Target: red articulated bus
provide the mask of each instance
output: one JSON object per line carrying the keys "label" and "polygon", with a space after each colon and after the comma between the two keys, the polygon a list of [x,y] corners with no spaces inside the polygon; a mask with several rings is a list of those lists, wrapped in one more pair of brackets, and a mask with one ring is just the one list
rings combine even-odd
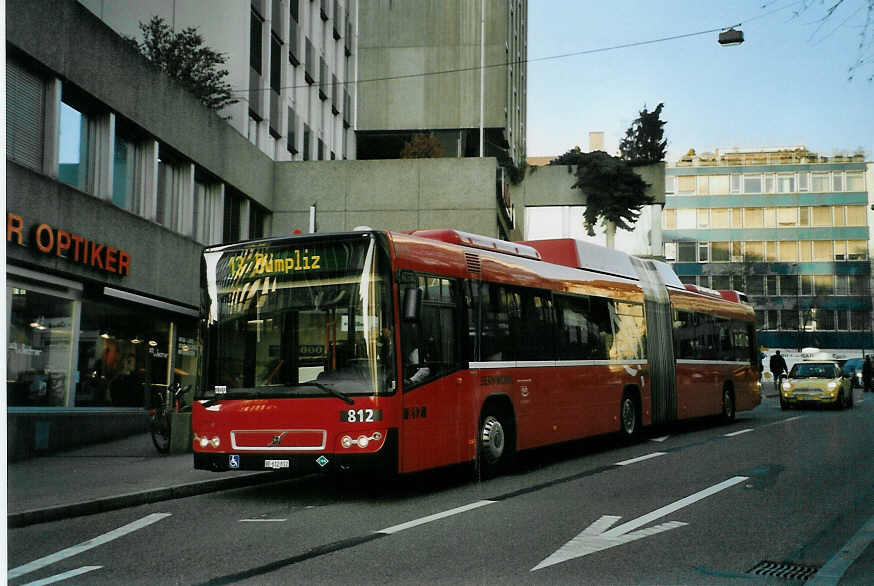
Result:
{"label": "red articulated bus", "polygon": [[193,409],[194,467],[213,471],[287,469],[297,472],[378,469],[402,474],[474,460],[485,475],[498,473],[515,451],[613,432],[634,437],[643,426],[720,413],[727,419],[760,403],[758,363],[753,309],[738,294],[684,286],[667,265],[569,239],[514,243],[452,230],[404,232],[367,231],[282,237],[207,248],[204,253],[204,344],[201,383]]}

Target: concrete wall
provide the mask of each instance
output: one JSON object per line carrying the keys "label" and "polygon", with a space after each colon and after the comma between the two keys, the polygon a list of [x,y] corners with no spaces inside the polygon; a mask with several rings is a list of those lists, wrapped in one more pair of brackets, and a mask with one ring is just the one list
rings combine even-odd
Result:
{"label": "concrete wall", "polygon": [[77,86],[112,110],[145,129],[158,140],[178,151],[265,206],[270,208],[273,186],[272,161],[212,111],[205,107],[191,94],[165,75],[153,69],[142,56],[96,16],[83,6],[70,0],[6,0],[6,42],[41,63],[64,82]]}
{"label": "concrete wall", "polygon": [[200,305],[199,257],[202,246],[195,241],[121,209],[109,202],[101,200],[7,160],[6,210],[23,217],[25,243],[33,225],[43,223],[128,252],[131,258],[129,276],[120,276],[98,271],[87,265],[56,256],[39,253],[33,245],[21,246],[8,242],[6,248],[7,259],[16,263],[37,266],[77,280],[96,281],[103,285],[125,289],[196,308]]}
{"label": "concrete wall", "polygon": [[272,233],[276,235],[289,234],[296,228],[306,233],[309,222],[309,206],[317,202],[317,231],[324,232],[350,230],[363,224],[376,229],[408,230],[422,228],[452,228],[493,236],[497,235],[495,180],[496,161],[492,158],[472,159],[420,159],[373,161],[341,161],[277,163]]}
{"label": "concrete wall", "polygon": [[[517,185],[511,185],[510,190],[511,199],[516,204],[517,226],[524,226],[524,211],[526,207],[545,206],[585,206],[585,196],[582,190],[571,188],[576,179],[575,168],[564,165],[546,166],[528,168],[523,181]],[[645,193],[653,198],[655,203],[665,204],[665,162],[650,165],[635,167],[634,171],[649,185]]]}
{"label": "concrete wall", "polygon": [[[364,83],[359,86],[358,103],[358,130],[389,130],[479,128],[480,105],[480,3],[468,0],[418,0],[414,2],[391,0],[361,0],[359,15],[359,79],[363,80],[458,69],[466,70],[442,75],[414,75],[408,78]],[[486,4],[486,36],[485,59],[487,64],[506,63],[507,3],[490,0]],[[485,82],[485,127],[500,128],[505,127],[504,110],[507,98],[507,71],[504,66],[486,69]]]}

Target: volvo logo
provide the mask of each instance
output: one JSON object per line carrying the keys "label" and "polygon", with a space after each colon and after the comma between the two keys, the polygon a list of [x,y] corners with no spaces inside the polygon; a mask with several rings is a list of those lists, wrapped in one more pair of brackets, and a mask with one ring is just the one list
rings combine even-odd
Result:
{"label": "volvo logo", "polygon": [[274,435],[270,444],[269,443],[269,447],[280,446],[282,438],[289,432],[283,432],[283,433],[276,435]]}

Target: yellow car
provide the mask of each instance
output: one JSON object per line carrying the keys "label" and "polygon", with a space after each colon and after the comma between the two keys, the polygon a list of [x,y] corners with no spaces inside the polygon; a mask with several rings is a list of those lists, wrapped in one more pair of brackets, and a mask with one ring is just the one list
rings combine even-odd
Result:
{"label": "yellow car", "polygon": [[785,410],[793,405],[805,403],[810,404],[831,405],[838,409],[854,406],[851,381],[845,376],[837,362],[829,361],[805,361],[794,364],[781,386],[780,401],[781,408]]}

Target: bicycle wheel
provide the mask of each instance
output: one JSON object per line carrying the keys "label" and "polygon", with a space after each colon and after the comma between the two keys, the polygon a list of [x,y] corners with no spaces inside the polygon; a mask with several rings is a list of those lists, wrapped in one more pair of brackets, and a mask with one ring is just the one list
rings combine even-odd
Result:
{"label": "bicycle wheel", "polygon": [[154,444],[159,453],[165,454],[169,452],[171,435],[170,414],[166,413],[157,412],[151,416],[150,428],[151,436]]}

